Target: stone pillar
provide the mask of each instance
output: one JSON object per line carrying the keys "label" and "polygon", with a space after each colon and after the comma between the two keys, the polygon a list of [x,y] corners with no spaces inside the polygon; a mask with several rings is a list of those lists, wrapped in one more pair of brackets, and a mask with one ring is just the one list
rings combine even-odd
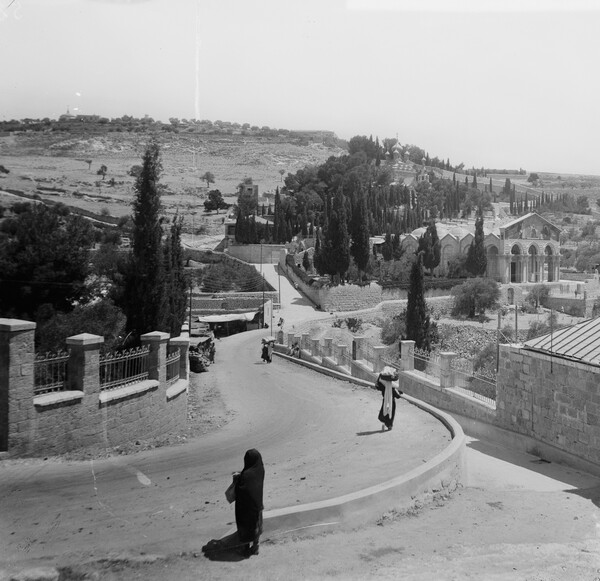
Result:
{"label": "stone pillar", "polygon": [[362,358],[361,350],[365,340],[365,336],[353,336],[352,351],[352,360],[356,360]]}
{"label": "stone pillar", "polygon": [[35,358],[34,341],[36,324],[33,322],[15,319],[0,319],[0,451],[9,451],[17,453],[29,452],[33,439],[32,435],[34,411],[33,401],[34,391],[34,362]]}
{"label": "stone pillar", "polygon": [[154,331],[156,332],[146,333],[140,337],[142,345],[149,345],[150,350],[148,360],[148,378],[159,381],[160,389],[166,387],[166,368],[167,346],[170,337],[169,333]]}
{"label": "stone pillar", "polygon": [[100,442],[104,431],[104,425],[101,408],[99,404],[100,384],[100,347],[105,342],[102,336],[86,333],[66,338],[70,353],[68,364],[68,390],[83,391],[81,414],[82,419],[78,445],[83,447]]}
{"label": "stone pillar", "polygon": [[323,341],[323,346],[322,355],[325,357],[331,357],[332,355],[332,343],[333,339],[331,338],[326,337]]}
{"label": "stone pillar", "polygon": [[372,363],[372,368],[374,373],[379,373],[383,370],[384,364],[382,357],[386,350],[386,346],[374,346],[373,351],[375,355],[375,359]]}
{"label": "stone pillar", "polygon": [[347,345],[343,344],[338,344],[337,346],[337,350],[336,361],[338,365],[340,365],[344,366],[346,363],[346,354],[348,347]]}
{"label": "stone pillar", "polygon": [[180,351],[179,370],[179,378],[183,380],[189,380],[189,346],[190,342],[189,337],[183,336],[179,337],[171,338],[169,342],[170,345],[178,347]]}
{"label": "stone pillar", "polygon": [[316,357],[320,356],[320,343],[319,339],[312,339],[310,340],[311,348],[310,346],[312,356]]}
{"label": "stone pillar", "polygon": [[295,337],[293,333],[288,333],[287,336],[287,340],[288,348],[291,350],[295,341]]}
{"label": "stone pillar", "polygon": [[301,336],[301,341],[300,345],[301,349],[309,349],[310,341],[310,334],[304,332]]}
{"label": "stone pillar", "polygon": [[453,376],[451,362],[458,355],[453,352],[440,352],[440,387],[443,389],[455,386],[454,385]]}
{"label": "stone pillar", "polygon": [[414,370],[414,355],[415,341],[400,341],[401,347],[401,367],[402,371],[410,371]]}
{"label": "stone pillar", "polygon": [[277,335],[277,343],[280,344],[284,344],[284,334],[283,330],[278,330]]}

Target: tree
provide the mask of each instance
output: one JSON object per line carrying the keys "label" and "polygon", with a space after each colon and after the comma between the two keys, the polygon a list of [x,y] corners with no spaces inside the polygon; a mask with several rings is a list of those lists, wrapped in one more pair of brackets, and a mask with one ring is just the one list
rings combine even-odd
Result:
{"label": "tree", "polygon": [[481,207],[479,207],[475,224],[475,234],[474,239],[471,243],[467,252],[466,269],[474,276],[483,276],[487,268],[487,258],[484,243],[483,216],[483,212]]}
{"label": "tree", "polygon": [[206,182],[207,186],[205,187],[209,188],[211,183],[215,183],[215,178],[214,174],[208,171],[201,176],[201,180]]}
{"label": "tree", "polygon": [[172,223],[169,236],[164,247],[165,279],[165,293],[168,305],[166,324],[171,336],[179,336],[185,317],[187,302],[187,291],[189,287],[189,281],[184,271],[183,254],[181,243],[181,234],[183,217],[176,217]]}
{"label": "tree", "polygon": [[280,169],[279,172],[281,176],[281,180],[283,183],[283,177],[285,173],[285,170],[284,169]]}
{"label": "tree", "polygon": [[356,203],[351,224],[351,243],[350,252],[359,271],[359,279],[361,273],[365,271],[367,267],[370,255],[369,242],[369,232],[367,220],[367,213],[366,200],[365,196],[361,196],[360,200]]}
{"label": "tree", "polygon": [[85,303],[90,298],[86,280],[90,273],[90,249],[93,244],[93,234],[91,224],[80,216],[72,215],[63,204],[48,207],[40,203],[32,204],[14,204],[11,209],[17,215],[3,220],[0,233],[0,316],[36,320],[38,311],[44,305],[49,305],[53,311],[70,312],[76,303]]}
{"label": "tree", "polygon": [[528,177],[527,181],[534,184],[538,182],[540,178],[539,179],[539,175],[536,173],[531,173]]}
{"label": "tree", "polygon": [[454,298],[454,302],[452,312],[453,316],[463,315],[471,319],[475,318],[476,314],[485,315],[485,310],[497,307],[500,292],[498,283],[490,279],[478,277],[468,280],[452,289],[451,294]]}
{"label": "tree", "polygon": [[168,304],[165,295],[164,272],[164,259],[161,246],[162,234],[161,202],[160,197],[159,180],[162,169],[159,145],[154,141],[147,146],[143,158],[142,171],[136,180],[133,207],[133,220],[134,224],[132,250],[125,281],[124,310],[127,316],[127,330],[136,335],[154,331],[169,331],[165,313]]}
{"label": "tree", "polygon": [[433,219],[428,226],[425,233],[420,237],[417,252],[423,252],[422,258],[424,267],[430,270],[430,273],[433,274],[433,270],[439,265],[441,256],[441,244],[437,232],[437,228]]}
{"label": "tree", "polygon": [[107,166],[103,164],[102,164],[98,170],[97,171],[97,175],[101,175],[103,180],[104,180],[107,172]]}
{"label": "tree", "polygon": [[525,300],[529,303],[537,309],[538,309],[540,305],[544,303],[547,298],[548,298],[550,290],[548,286],[544,284],[534,284],[530,289]]}
{"label": "tree", "polygon": [[406,339],[415,341],[415,346],[420,349],[430,350],[437,331],[435,323],[431,323],[424,296],[422,254],[418,252],[417,257],[411,268],[410,280],[410,284],[408,292],[406,314],[405,318],[406,324]]}
{"label": "tree", "polygon": [[208,211],[216,210],[218,215],[220,209],[226,208],[230,206],[224,201],[220,190],[211,190],[208,194],[208,199],[204,203],[205,210]]}

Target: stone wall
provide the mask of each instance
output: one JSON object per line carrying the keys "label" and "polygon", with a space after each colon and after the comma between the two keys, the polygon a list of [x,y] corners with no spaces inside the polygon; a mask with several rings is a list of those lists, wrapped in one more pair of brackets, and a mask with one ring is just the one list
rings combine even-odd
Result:
{"label": "stone wall", "polygon": [[[148,377],[123,386],[103,390],[100,381],[100,348],[104,339],[95,335],[83,334],[66,339],[70,352],[67,362],[67,380],[57,391],[35,393],[35,362],[34,343],[35,323],[0,318],[0,352],[2,363],[0,375],[0,403],[8,402],[0,418],[0,450],[13,455],[58,454],[84,447],[111,447],[134,440],[161,436],[184,425],[187,419],[188,357],[189,337],[170,338],[166,333],[149,333],[141,337],[142,343],[148,346]],[[178,376],[167,382],[167,348],[168,344],[179,349]]]}
{"label": "stone wall", "polygon": [[[414,341],[402,341],[402,358],[394,362],[389,361],[386,348],[374,346],[363,350],[364,337],[354,337],[351,345],[332,347],[325,337],[321,341],[312,339],[309,334],[296,335],[280,332],[276,351],[290,355],[293,343],[301,344],[300,359],[322,366],[325,373],[331,369],[368,381],[374,381],[382,366],[391,364],[398,369],[400,388],[407,394],[460,417],[461,423],[476,425],[479,432],[512,434],[515,438],[510,445],[552,461],[565,462],[590,472],[600,474],[600,367],[572,361],[539,353],[513,345],[500,345],[500,364],[497,377],[495,402],[473,394],[459,385],[462,381],[452,365],[455,353],[440,353],[436,376],[415,371]],[[374,360],[357,359],[357,353],[370,353]]]}
{"label": "stone wall", "polygon": [[[192,311],[196,314],[202,311],[216,313],[220,310],[227,311],[246,311],[257,310],[261,308],[263,303],[263,292],[256,293],[228,293],[208,294],[196,293],[192,295]],[[274,302],[278,302],[278,292],[273,290],[264,290],[264,301],[272,300]]]}
{"label": "stone wall", "polygon": [[498,376],[498,424],[502,427],[530,436],[596,464],[600,464],[600,368],[524,349],[517,346],[500,345],[500,366]]}
{"label": "stone wall", "polygon": [[244,245],[230,244],[226,250],[227,254],[248,263],[257,264],[275,264],[279,261],[280,253],[286,246],[282,244],[250,244]]}

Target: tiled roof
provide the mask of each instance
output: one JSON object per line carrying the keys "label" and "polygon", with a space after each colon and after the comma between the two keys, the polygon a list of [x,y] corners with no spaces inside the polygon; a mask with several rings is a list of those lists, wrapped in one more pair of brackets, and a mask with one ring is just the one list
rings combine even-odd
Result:
{"label": "tiled roof", "polygon": [[600,366],[600,317],[596,317],[566,328],[555,331],[551,334],[544,335],[528,341],[524,343],[525,348],[560,356]]}

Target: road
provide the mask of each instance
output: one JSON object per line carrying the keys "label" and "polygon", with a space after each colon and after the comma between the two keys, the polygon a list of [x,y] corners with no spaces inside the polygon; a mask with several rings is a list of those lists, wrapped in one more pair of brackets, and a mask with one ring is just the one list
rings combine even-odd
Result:
{"label": "road", "polygon": [[[232,336],[217,342],[217,360],[208,373],[217,378],[227,408],[236,412],[233,420],[219,430],[182,445],[125,456],[79,462],[63,462],[34,460],[0,462],[0,563],[10,566],[49,556],[99,558],[117,550],[173,552],[198,549],[204,543],[229,531],[234,515],[223,494],[233,471],[241,469],[244,450],[254,447],[260,450],[265,460],[267,475],[265,507],[272,509],[329,498],[380,483],[417,466],[448,446],[449,434],[434,418],[403,400],[399,406],[397,420],[404,430],[381,433],[377,415],[380,399],[379,393],[344,381],[332,379],[277,357],[271,365],[259,361],[260,337],[269,331],[255,331]],[[362,463],[363,471],[350,471],[348,457]]]}
{"label": "road", "polygon": [[[59,555],[47,562],[74,563],[116,553],[160,553],[165,558],[83,566],[82,571],[112,580],[283,579],[402,579],[408,581],[492,580],[497,581],[600,581],[600,479],[567,466],[542,462],[538,458],[469,437],[464,484],[455,493],[402,514],[373,515],[378,522],[325,535],[317,533],[283,538],[265,538],[260,556],[243,562],[212,562],[194,554],[205,539],[222,534],[232,525],[232,510],[222,496],[229,472],[239,468],[245,447],[258,447],[265,457],[267,470],[266,503],[270,509],[343,491],[344,486],[364,485],[372,473],[381,478],[399,469],[389,458],[389,435],[408,462],[422,462],[413,441],[428,442],[433,431],[417,434],[424,417],[414,416],[406,401],[399,406],[398,431],[375,434],[377,399],[372,392],[350,388],[347,384],[327,379],[279,360],[269,365],[259,363],[258,341],[261,331],[231,337],[218,343],[217,362],[209,373],[218,373],[226,406],[237,413],[231,423],[193,443],[131,456],[83,463],[0,462],[0,562],[6,567],[39,564],[43,555]],[[288,327],[313,317],[316,313],[282,276],[283,316]],[[413,432],[418,436],[410,441],[404,435]]]}

